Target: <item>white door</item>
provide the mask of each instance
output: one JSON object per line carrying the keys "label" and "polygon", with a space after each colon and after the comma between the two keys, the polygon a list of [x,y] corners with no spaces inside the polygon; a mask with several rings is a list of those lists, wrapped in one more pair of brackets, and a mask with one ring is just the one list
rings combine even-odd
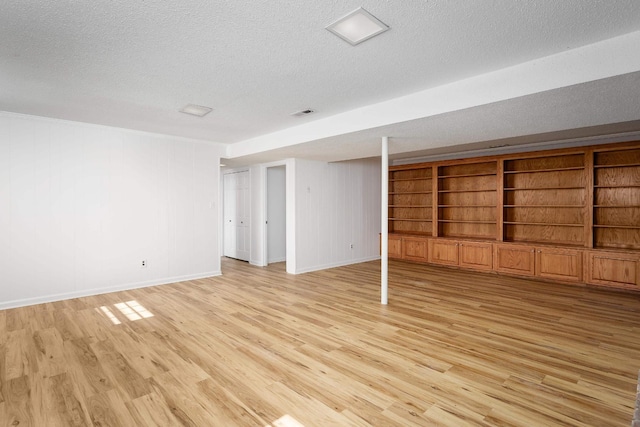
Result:
{"label": "white door", "polygon": [[224,223],[224,256],[235,258],[247,261],[249,260],[249,243],[250,239],[249,218],[250,207],[249,190],[249,171],[225,174],[223,179]]}
{"label": "white door", "polygon": [[249,261],[250,255],[250,180],[248,171],[236,173],[236,258],[247,261]]}

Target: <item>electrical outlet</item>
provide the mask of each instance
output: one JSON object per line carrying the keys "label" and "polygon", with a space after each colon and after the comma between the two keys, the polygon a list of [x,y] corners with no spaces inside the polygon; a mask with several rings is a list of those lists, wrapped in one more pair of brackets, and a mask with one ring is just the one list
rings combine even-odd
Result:
{"label": "electrical outlet", "polygon": [[146,268],[147,266],[147,260],[142,260],[140,265],[141,267],[142,268]]}
{"label": "electrical outlet", "polygon": [[350,249],[353,249],[354,247],[353,243],[350,244]]}

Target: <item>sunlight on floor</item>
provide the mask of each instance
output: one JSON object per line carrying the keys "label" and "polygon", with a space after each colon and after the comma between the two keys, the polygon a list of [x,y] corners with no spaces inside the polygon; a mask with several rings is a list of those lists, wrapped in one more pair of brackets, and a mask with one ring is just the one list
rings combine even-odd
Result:
{"label": "sunlight on floor", "polygon": [[303,427],[305,426],[294,419],[294,418],[287,414],[276,420],[270,425],[264,426],[267,427]]}
{"label": "sunlight on floor", "polygon": [[112,322],[112,323],[116,325],[121,324],[121,323],[118,318],[114,315],[108,307],[104,306],[103,305],[100,309]]}
{"label": "sunlight on floor", "polygon": [[[128,320],[133,321],[139,320],[145,318],[149,318],[155,316],[150,311],[136,301],[132,300],[127,302],[114,304],[118,311],[125,316]],[[101,306],[99,309],[115,326],[122,323],[114,313],[107,306]]]}

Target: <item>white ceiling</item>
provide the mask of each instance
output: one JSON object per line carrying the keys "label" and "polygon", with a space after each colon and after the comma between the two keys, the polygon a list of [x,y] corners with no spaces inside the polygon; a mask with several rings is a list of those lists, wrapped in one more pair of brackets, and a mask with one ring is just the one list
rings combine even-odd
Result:
{"label": "white ceiling", "polygon": [[[228,155],[236,164],[267,161],[294,156],[333,161],[377,155],[382,134],[392,137],[391,151],[395,158],[439,152],[452,145],[469,148],[485,147],[500,139],[516,144],[640,130],[640,0],[441,1],[395,0],[288,1],[152,0],[42,1],[4,0],[0,2],[0,110],[134,129],[228,144]],[[361,5],[389,26],[391,30],[354,48],[324,29],[326,25]],[[204,118],[189,117],[176,111],[188,103],[210,106],[215,110]],[[307,117],[293,117],[289,114],[310,107],[318,112]]]}

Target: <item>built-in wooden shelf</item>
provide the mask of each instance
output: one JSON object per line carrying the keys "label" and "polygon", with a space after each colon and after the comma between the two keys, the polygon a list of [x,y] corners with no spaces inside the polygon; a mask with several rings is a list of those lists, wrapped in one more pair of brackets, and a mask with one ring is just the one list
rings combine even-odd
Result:
{"label": "built-in wooden shelf", "polygon": [[507,225],[520,225],[543,226],[547,226],[568,227],[584,227],[584,224],[561,223],[541,222],[523,222],[507,221],[502,222]]}
{"label": "built-in wooden shelf", "polygon": [[443,175],[437,177],[440,179],[455,178],[470,177],[491,176],[496,176],[495,172],[491,173],[471,173],[467,174],[447,175]]}
{"label": "built-in wooden shelf", "polygon": [[465,193],[484,192],[494,192],[497,190],[495,189],[471,189],[467,190],[439,190],[439,193]]}
{"label": "built-in wooden shelf", "polygon": [[585,206],[583,205],[565,205],[543,204],[529,204],[527,205],[502,205],[506,208],[517,208],[521,209],[526,208],[582,208]]}
{"label": "built-in wooden shelf", "polygon": [[563,167],[547,169],[540,169],[518,170],[505,170],[503,174],[526,174],[530,173],[551,172],[567,171],[574,170],[583,170],[586,168],[582,167],[567,167],[563,168]]}
{"label": "built-in wooden shelf", "polygon": [[[562,281],[581,282],[640,290],[640,142],[623,143],[425,163],[393,166],[389,170],[389,204],[390,210],[389,231],[393,234],[397,249],[406,243],[407,259],[512,274],[521,274]],[[404,244],[403,236],[410,236]]]}
{"label": "built-in wooden shelf", "polygon": [[495,204],[493,205],[478,205],[467,204],[463,205],[438,205],[438,207],[443,208],[496,208]]}
{"label": "built-in wooden shelf", "polygon": [[432,194],[432,191],[408,191],[406,192],[389,192],[390,195],[402,195],[421,194]]}
{"label": "built-in wooden shelf", "polygon": [[575,190],[579,189],[583,190],[584,188],[583,186],[577,187],[579,186],[551,186],[549,187],[514,187],[504,188],[505,191],[518,191],[541,190]]}
{"label": "built-in wooden shelf", "polygon": [[620,168],[635,167],[639,167],[640,163],[621,163],[621,164],[601,165],[594,165],[595,170],[596,169],[607,168]]}
{"label": "built-in wooden shelf", "polygon": [[405,178],[389,179],[390,182],[394,182],[411,181],[430,180],[432,179],[429,177],[425,177],[423,178]]}

